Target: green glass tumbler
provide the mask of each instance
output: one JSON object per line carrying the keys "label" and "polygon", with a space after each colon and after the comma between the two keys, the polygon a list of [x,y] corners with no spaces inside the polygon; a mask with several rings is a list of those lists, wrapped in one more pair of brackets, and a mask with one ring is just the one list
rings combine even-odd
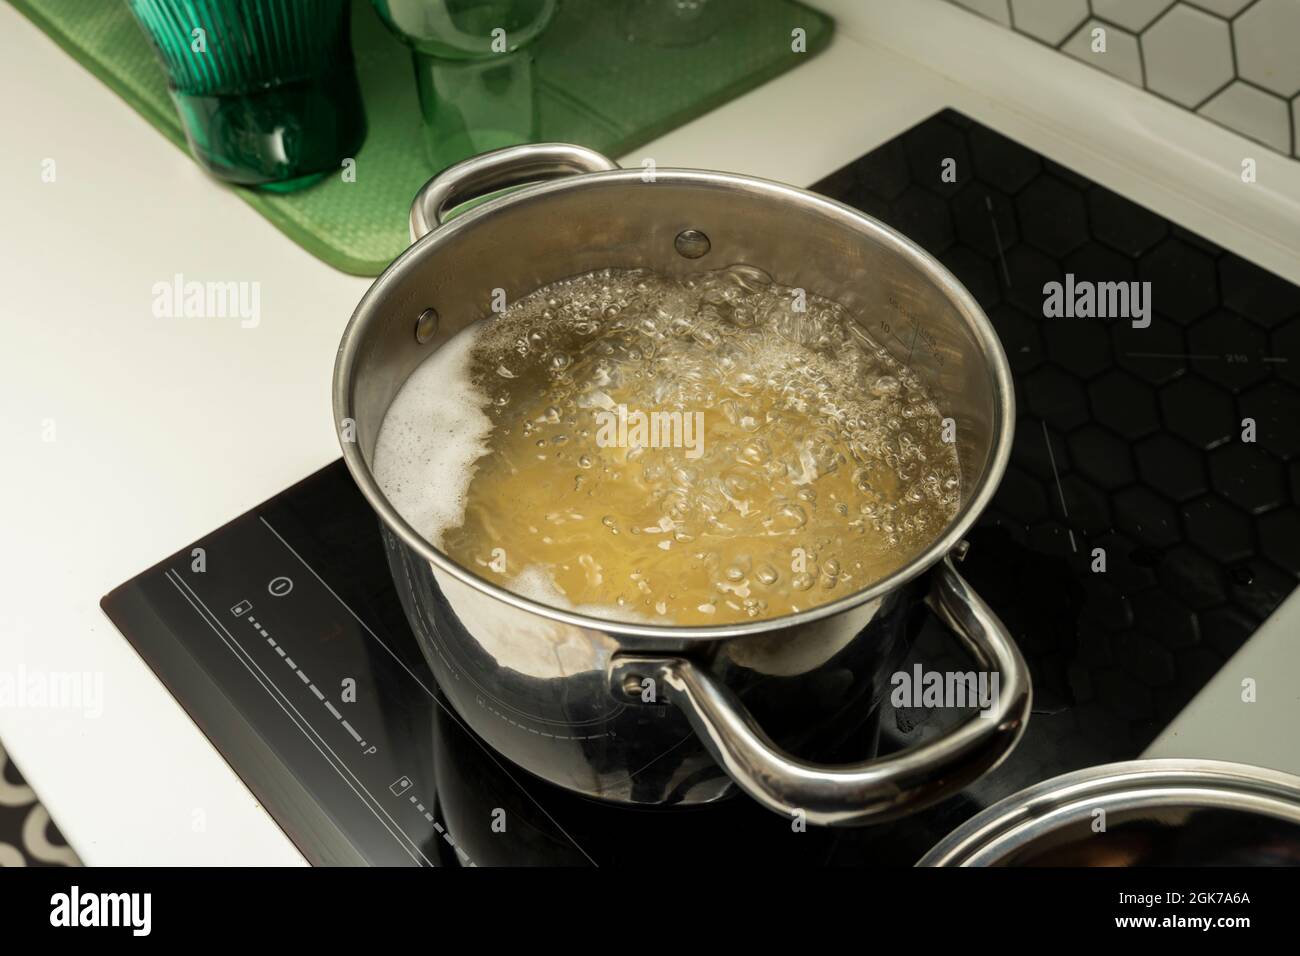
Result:
{"label": "green glass tumbler", "polygon": [[339,169],[344,159],[354,157],[365,137],[366,122],[350,44],[350,0],[127,0],[131,10],[147,34],[167,72],[170,90],[195,159],[213,175],[229,182],[283,192],[304,187]]}
{"label": "green glass tumbler", "polygon": [[426,153],[434,169],[441,169],[470,156],[496,148],[535,141],[538,124],[532,45],[554,16],[557,0],[373,0],[373,5],[386,25],[413,50]]}

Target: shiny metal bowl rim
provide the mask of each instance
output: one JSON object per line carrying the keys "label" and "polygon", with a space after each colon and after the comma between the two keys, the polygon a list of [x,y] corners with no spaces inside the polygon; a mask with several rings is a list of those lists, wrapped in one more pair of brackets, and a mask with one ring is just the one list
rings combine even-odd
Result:
{"label": "shiny metal bowl rim", "polygon": [[1087,768],[1048,779],[1000,800],[966,821],[934,846],[915,865],[919,867],[958,867],[994,865],[1022,848],[1070,824],[1087,818],[1100,806],[1111,812],[1146,807],[1219,808],[1262,814],[1300,825],[1300,776],[1256,766],[1210,759],[1154,758],[1111,763]]}
{"label": "shiny metal bowl rim", "polygon": [[[644,624],[581,614],[546,605],[506,590],[455,563],[419,534],[386,499],[355,441],[342,443],[344,459],[360,491],[385,524],[415,551],[439,569],[488,596],[537,615],[582,628],[652,640],[683,641],[715,641],[802,626],[835,615],[878,598],[917,577],[955,549],[991,499],[1008,464],[1014,432],[1014,391],[1009,364],[998,338],[982,308],[952,273],[924,249],[887,225],[840,202],[783,183],[737,174],[703,170],[660,168],[655,172],[658,183],[691,183],[734,190],[768,200],[808,205],[849,227],[869,233],[932,280],[967,320],[991,375],[996,406],[992,432],[996,438],[988,462],[973,491],[939,537],[904,566],[866,589],[802,612],[745,623],[688,627]],[[335,425],[341,435],[353,401],[348,391],[367,324],[380,321],[383,302],[403,272],[483,218],[499,214],[514,205],[540,200],[552,194],[606,183],[641,185],[641,169],[589,173],[527,186],[479,204],[414,242],[377,278],[359,302],[343,334],[335,363],[332,391]]]}

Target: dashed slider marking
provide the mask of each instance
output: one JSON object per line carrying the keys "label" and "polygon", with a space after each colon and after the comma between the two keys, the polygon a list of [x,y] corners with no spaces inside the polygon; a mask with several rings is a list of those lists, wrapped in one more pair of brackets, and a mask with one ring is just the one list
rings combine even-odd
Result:
{"label": "dashed slider marking", "polygon": [[266,630],[260,627],[251,615],[247,618],[250,622],[294,671],[300,679],[324,705],[333,717],[341,722],[342,726],[357,743],[364,747],[366,743],[357,730],[347,721],[333,704],[325,696],[306,674],[269,635]]}
{"label": "dashed slider marking", "polygon": [[442,837],[466,865],[472,867],[476,866],[465,851],[456,845],[452,837],[434,817],[432,813],[425,808],[423,804],[418,801],[416,796],[413,794],[409,796],[409,800]]}

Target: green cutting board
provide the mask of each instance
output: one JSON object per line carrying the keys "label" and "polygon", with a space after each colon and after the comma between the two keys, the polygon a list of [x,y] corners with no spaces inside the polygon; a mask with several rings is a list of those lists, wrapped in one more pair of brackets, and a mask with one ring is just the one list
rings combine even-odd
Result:
{"label": "green cutting board", "polygon": [[[714,0],[736,6],[727,26],[705,41],[691,47],[653,47],[625,42],[616,28],[618,0],[565,0],[536,48],[540,141],[574,142],[617,156],[652,140],[797,65],[826,46],[834,28],[829,18],[791,0]],[[369,3],[353,3],[353,42],[368,124],[368,136],[357,157],[354,183],[335,176],[300,192],[282,195],[234,186],[239,195],[298,244],[331,265],[355,275],[378,275],[407,245],[408,205],[420,186],[434,173],[423,150],[413,69],[409,52],[385,29]],[[15,6],[178,146],[185,149],[185,138],[167,92],[165,74],[123,0],[12,0]],[[805,31],[807,52],[792,51],[793,30]]]}

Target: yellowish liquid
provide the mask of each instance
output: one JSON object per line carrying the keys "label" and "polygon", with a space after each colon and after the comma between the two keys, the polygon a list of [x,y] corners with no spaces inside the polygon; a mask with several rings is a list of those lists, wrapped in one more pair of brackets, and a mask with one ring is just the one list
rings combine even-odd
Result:
{"label": "yellowish liquid", "polygon": [[[644,272],[603,271],[555,283],[522,299],[480,330],[469,355],[469,376],[490,425],[465,492],[460,524],[423,530],[455,561],[506,587],[556,604],[629,620],[691,625],[729,623],[789,614],[846,596],[893,572],[934,539],[958,509],[960,484],[955,446],[943,440],[941,415],[916,376],[865,335],[843,306],[776,285],[759,269],[735,266],[680,281]],[[638,412],[657,427],[637,430]]]}

